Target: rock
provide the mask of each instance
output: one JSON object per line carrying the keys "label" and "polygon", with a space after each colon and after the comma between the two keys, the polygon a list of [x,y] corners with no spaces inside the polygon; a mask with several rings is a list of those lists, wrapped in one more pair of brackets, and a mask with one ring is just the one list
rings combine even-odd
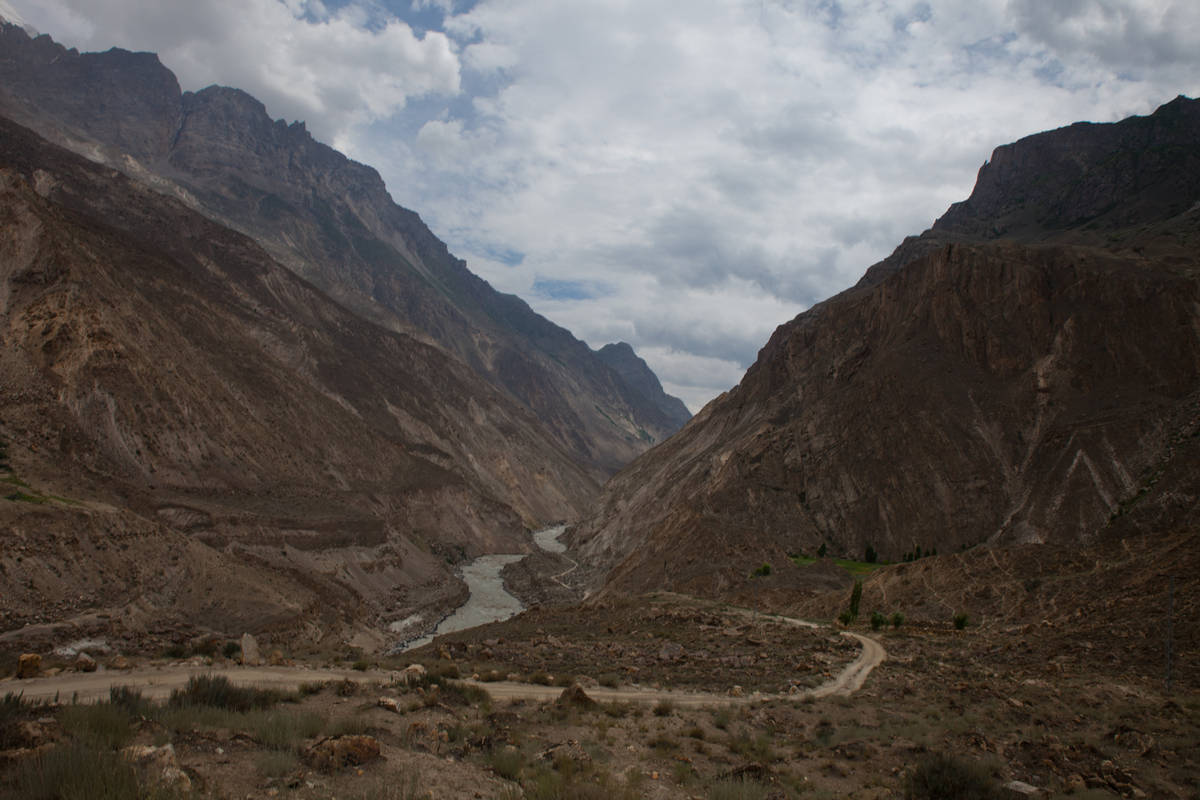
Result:
{"label": "rock", "polygon": [[584,675],[576,677],[575,681],[582,689],[593,689],[598,688],[599,684],[598,680],[592,677]]}
{"label": "rock", "polygon": [[77,671],[84,672],[95,672],[98,666],[96,661],[86,653],[80,652],[75,661],[75,667]]}
{"label": "rock", "polygon": [[1026,797],[1039,797],[1045,793],[1040,789],[1027,783],[1017,780],[1013,780],[1003,785],[1007,797],[1017,798]]}
{"label": "rock", "polygon": [[394,698],[384,696],[379,698],[377,705],[381,707],[397,713],[401,713],[401,707],[399,701]]}
{"label": "rock", "polygon": [[159,747],[147,745],[136,745],[124,748],[121,752],[123,758],[145,769],[153,775],[158,782],[180,793],[191,792],[192,784],[188,775],[179,767],[173,745],[169,743]]}
{"label": "rock", "polygon": [[328,772],[333,772],[348,766],[360,766],[380,757],[380,742],[373,737],[365,735],[346,735],[325,738],[305,750],[303,756],[305,762],[316,769]]}
{"label": "rock", "polygon": [[596,701],[589,696],[578,683],[574,683],[563,691],[556,701],[556,705],[564,707],[572,707],[591,708],[597,706]]}
{"label": "rock", "polygon": [[539,758],[549,761],[559,762],[564,760],[579,764],[585,764],[591,762],[591,757],[582,747],[578,741],[573,739],[569,739],[565,742],[554,745],[539,754]]}
{"label": "rock", "polygon": [[37,654],[27,653],[19,656],[17,674],[17,679],[27,679],[35,677],[41,672],[41,656]]}
{"label": "rock", "polygon": [[411,686],[420,683],[426,675],[426,670],[424,666],[420,664],[412,664],[400,671],[398,678],[398,682],[405,686]]}
{"label": "rock", "polygon": [[1064,783],[1064,789],[1069,794],[1086,790],[1087,785],[1083,777],[1077,773],[1073,773],[1067,777]]}
{"label": "rock", "polygon": [[282,666],[286,664],[286,660],[281,650],[277,649],[272,650],[268,658],[268,664],[272,666]]}
{"label": "rock", "polygon": [[129,670],[132,666],[131,662],[123,655],[118,655],[109,662],[109,668],[116,670]]}
{"label": "rock", "polygon": [[241,638],[241,663],[246,666],[258,666],[262,664],[262,659],[257,641],[255,637],[248,633],[244,633]]}
{"label": "rock", "polygon": [[680,660],[684,654],[684,648],[678,643],[667,641],[661,646],[658,653],[658,659],[661,661],[672,662]]}
{"label": "rock", "polygon": [[734,685],[729,691],[729,696],[739,698],[744,697],[744,692],[743,688],[739,685]]}

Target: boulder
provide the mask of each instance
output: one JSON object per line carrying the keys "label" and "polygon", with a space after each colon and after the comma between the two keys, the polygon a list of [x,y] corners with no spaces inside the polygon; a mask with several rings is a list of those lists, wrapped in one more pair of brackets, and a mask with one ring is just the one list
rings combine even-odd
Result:
{"label": "boulder", "polygon": [[333,772],[348,766],[357,766],[365,764],[380,757],[380,742],[373,737],[365,735],[344,735],[324,738],[305,750],[303,755],[305,762],[315,769],[327,772]]}
{"label": "boulder", "polygon": [[80,652],[75,661],[75,670],[82,672],[95,672],[98,666],[96,661],[86,653]]}
{"label": "boulder", "polygon": [[241,663],[246,666],[258,666],[262,664],[262,659],[257,641],[255,637],[248,633],[244,633],[241,638]]}
{"label": "boulder", "polygon": [[192,786],[190,778],[179,766],[172,743],[168,743],[158,747],[147,745],[136,745],[124,748],[121,752],[122,757],[148,771],[161,785],[170,787],[181,795],[191,792]]}
{"label": "boulder", "polygon": [[398,682],[405,686],[411,686],[420,683],[424,678],[426,674],[426,670],[424,666],[420,664],[412,664],[399,672]]}
{"label": "boulder", "polygon": [[563,707],[594,708],[597,704],[596,701],[588,695],[578,683],[574,683],[569,687],[564,690],[556,700],[556,705]]}
{"label": "boulder", "polygon": [[1004,792],[1004,796],[1016,800],[1020,798],[1041,797],[1045,793],[1039,788],[1018,780],[1013,780],[1003,785]]}
{"label": "boulder", "polygon": [[132,666],[130,661],[124,655],[119,655],[113,658],[109,664],[109,668],[116,670],[129,670]]}
{"label": "boulder", "polygon": [[29,653],[19,655],[17,674],[17,679],[27,679],[35,677],[41,672],[41,655]]}

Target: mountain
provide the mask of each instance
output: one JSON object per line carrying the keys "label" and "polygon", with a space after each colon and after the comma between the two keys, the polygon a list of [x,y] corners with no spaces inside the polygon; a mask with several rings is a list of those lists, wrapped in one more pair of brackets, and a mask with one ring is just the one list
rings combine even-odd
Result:
{"label": "mountain", "polygon": [[681,429],[691,417],[691,413],[680,399],[666,394],[658,378],[643,359],[639,357],[628,343],[620,342],[603,346],[597,353],[599,359],[620,376],[624,383],[643,398],[643,403],[656,407],[666,418],[671,426]]}
{"label": "mountain", "polygon": [[[585,555],[593,585],[624,591],[659,589],[732,597],[801,588],[818,573],[793,567],[788,555],[819,551],[861,559],[869,546],[887,561],[916,551],[956,552],[977,544],[1052,543],[1066,546],[1102,538],[1118,520],[1135,532],[1172,531],[1194,523],[1200,471],[1185,447],[1200,434],[1200,117],[1200,102],[1180,97],[1149,115],[1111,124],[1079,124],[1000,147],[980,171],[975,190],[920,236],[909,239],[854,286],[779,327],[738,386],[710,403],[680,432],[611,479],[589,520],[570,535]],[[765,561],[775,566],[770,580],[749,577]]]}
{"label": "mountain", "polygon": [[596,484],[530,411],[440,348],[362,319],[274,260],[260,245],[133,179],[53,145],[8,120],[0,119],[0,478],[7,487],[0,505],[0,628],[13,635],[53,625],[83,637],[97,628],[114,637],[273,630],[299,647],[326,641],[380,647],[391,623],[416,615],[431,623],[462,600],[463,584],[450,572],[453,564],[482,553],[528,551],[530,525],[576,515]]}
{"label": "mountain", "polygon": [[22,28],[5,24],[0,30],[0,113],[68,148],[121,171],[256,240],[272,257],[362,317],[441,347],[532,411],[549,432],[598,482],[680,427],[678,405],[664,413],[663,399],[626,384],[594,351],[567,331],[536,314],[520,298],[499,293],[475,275],[438,240],[415,213],[394,204],[377,172],[314,140],[302,124],[270,119],[261,103],[238,89],[212,86],[198,92],[181,92],[174,75],[152,54],[118,50],[81,54],[56,44],[47,36],[29,37]]}

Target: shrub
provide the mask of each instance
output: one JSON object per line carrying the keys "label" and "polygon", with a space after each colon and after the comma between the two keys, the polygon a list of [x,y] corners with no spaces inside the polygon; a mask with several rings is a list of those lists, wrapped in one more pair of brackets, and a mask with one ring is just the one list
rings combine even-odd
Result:
{"label": "shrub", "polygon": [[234,660],[241,652],[241,648],[239,643],[233,640],[226,642],[222,649],[222,653],[226,659]]}
{"label": "shrub", "polygon": [[847,627],[854,622],[854,617],[849,610],[844,610],[838,617],[839,622]]}
{"label": "shrub", "polygon": [[548,686],[551,685],[552,681],[549,675],[543,671],[538,670],[529,676],[529,682],[533,684]]}
{"label": "shrub", "polygon": [[370,665],[368,661],[359,659],[352,664],[352,669],[357,671],[364,672],[368,669]]}
{"label": "shrub", "polygon": [[770,563],[764,563],[752,572],[752,577],[763,577],[771,575],[772,569]]}
{"label": "shrub", "polygon": [[96,747],[110,749],[122,747],[132,738],[133,732],[129,713],[122,708],[108,703],[97,703],[89,705],[70,705],[65,707],[59,715],[59,722],[64,730],[80,741],[85,741]]}
{"label": "shrub", "polygon": [[853,620],[857,619],[859,615],[859,608],[862,595],[862,580],[856,580],[852,591],[848,609]]}
{"label": "shrub", "polygon": [[669,716],[674,710],[674,704],[668,699],[661,699],[653,708],[653,713],[657,716],[662,717]]}
{"label": "shrub", "polygon": [[827,546],[823,541],[817,551],[818,558],[824,558],[827,553]]}
{"label": "shrub", "polygon": [[891,618],[891,624],[894,629],[898,629],[903,623],[905,619],[904,615],[899,612],[894,612]]}
{"label": "shrub", "polygon": [[1000,797],[995,785],[982,766],[947,754],[934,753],[921,759],[913,770],[903,779],[904,800],[990,800]]}
{"label": "shrub", "polygon": [[867,544],[865,549],[864,560],[867,563],[876,563],[878,559],[877,553],[871,544]]}
{"label": "shrub", "polygon": [[245,711],[268,708],[290,697],[280,691],[246,687],[234,686],[226,677],[208,674],[191,677],[183,689],[173,690],[168,703],[171,707],[204,706],[235,711]]}
{"label": "shrub", "polygon": [[870,624],[873,631],[879,631],[887,622],[887,617],[883,614],[877,611],[871,613]]}
{"label": "shrub", "polygon": [[958,613],[953,618],[953,624],[957,630],[962,630],[967,627],[969,620],[967,613]]}
{"label": "shrub", "polygon": [[494,751],[488,758],[488,764],[497,775],[505,779],[514,781],[518,779],[524,763],[523,753],[514,748],[507,747],[502,749]]}
{"label": "shrub", "polygon": [[155,793],[140,785],[137,770],[111,749],[90,741],[76,740],[20,762],[20,766],[12,780],[15,796],[29,800],[73,800],[86,798],[90,800],[138,800],[155,797]]}

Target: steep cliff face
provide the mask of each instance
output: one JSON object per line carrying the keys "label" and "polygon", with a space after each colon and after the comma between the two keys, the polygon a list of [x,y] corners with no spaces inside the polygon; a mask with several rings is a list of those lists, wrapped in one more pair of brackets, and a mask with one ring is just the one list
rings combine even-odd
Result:
{"label": "steep cliff face", "polygon": [[[150,602],[156,612],[234,633],[241,627],[276,627],[312,634],[374,631],[376,645],[388,621],[453,603],[462,589],[447,565],[484,552],[518,552],[528,547],[527,526],[575,515],[595,484],[528,411],[441,349],[363,320],[272,260],[258,244],[108,168],[81,159],[0,118],[0,433],[15,471],[11,484],[28,486],[0,504],[0,526],[21,533],[0,543],[0,607],[10,628],[62,602]],[[128,539],[155,561],[94,589],[82,579],[88,548]],[[214,593],[210,578],[225,562],[236,579]],[[149,591],[168,570],[184,583]],[[33,574],[58,576],[36,588]],[[72,530],[83,538],[70,559]]]}
{"label": "steep cliff face", "polygon": [[641,396],[638,403],[654,407],[660,411],[669,426],[676,429],[684,426],[691,417],[691,413],[680,399],[666,394],[658,378],[643,359],[639,357],[630,345],[624,342],[604,345],[597,353],[600,359],[621,377],[626,386]]}
{"label": "steep cliff face", "polygon": [[[786,553],[813,552],[824,542],[832,553],[862,558],[868,544],[886,559],[898,559],[918,545],[944,553],[984,541],[1069,543],[1090,539],[1148,494],[1177,443],[1197,434],[1200,393],[1200,162],[1175,144],[1200,140],[1199,103],[1179,99],[1152,116],[1109,126],[1074,127],[1023,140],[980,172],[980,188],[922,237],[910,240],[857,286],[809,310],[778,329],[738,386],[709,405],[683,432],[632,464],[608,484],[593,519],[573,533],[599,579],[618,589],[672,588],[709,594],[732,594],[745,587],[750,570],[766,560],[787,571]],[[1184,469],[1171,503],[1197,497],[1200,475]],[[1113,164],[1121,159],[1148,167],[1111,180]],[[1020,221],[1022,236],[1002,237],[1000,218]],[[1027,199],[1022,205],[1005,199],[1013,192]],[[1169,513],[1153,524],[1171,525]]]}
{"label": "steep cliff face", "polygon": [[312,139],[303,125],[271,120],[261,103],[240,90],[218,87],[182,94],[174,77],[153,55],[119,51],[85,55],[63,49],[44,36],[31,40],[19,27],[0,27],[0,111],[51,139],[173,195],[212,218],[257,240],[274,258],[362,316],[440,346],[534,412],[546,428],[595,478],[603,478],[678,428],[677,420],[631,388],[581,341],[533,312],[520,298],[498,293],[476,276],[433,235],[416,214],[394,204],[377,172]]}

